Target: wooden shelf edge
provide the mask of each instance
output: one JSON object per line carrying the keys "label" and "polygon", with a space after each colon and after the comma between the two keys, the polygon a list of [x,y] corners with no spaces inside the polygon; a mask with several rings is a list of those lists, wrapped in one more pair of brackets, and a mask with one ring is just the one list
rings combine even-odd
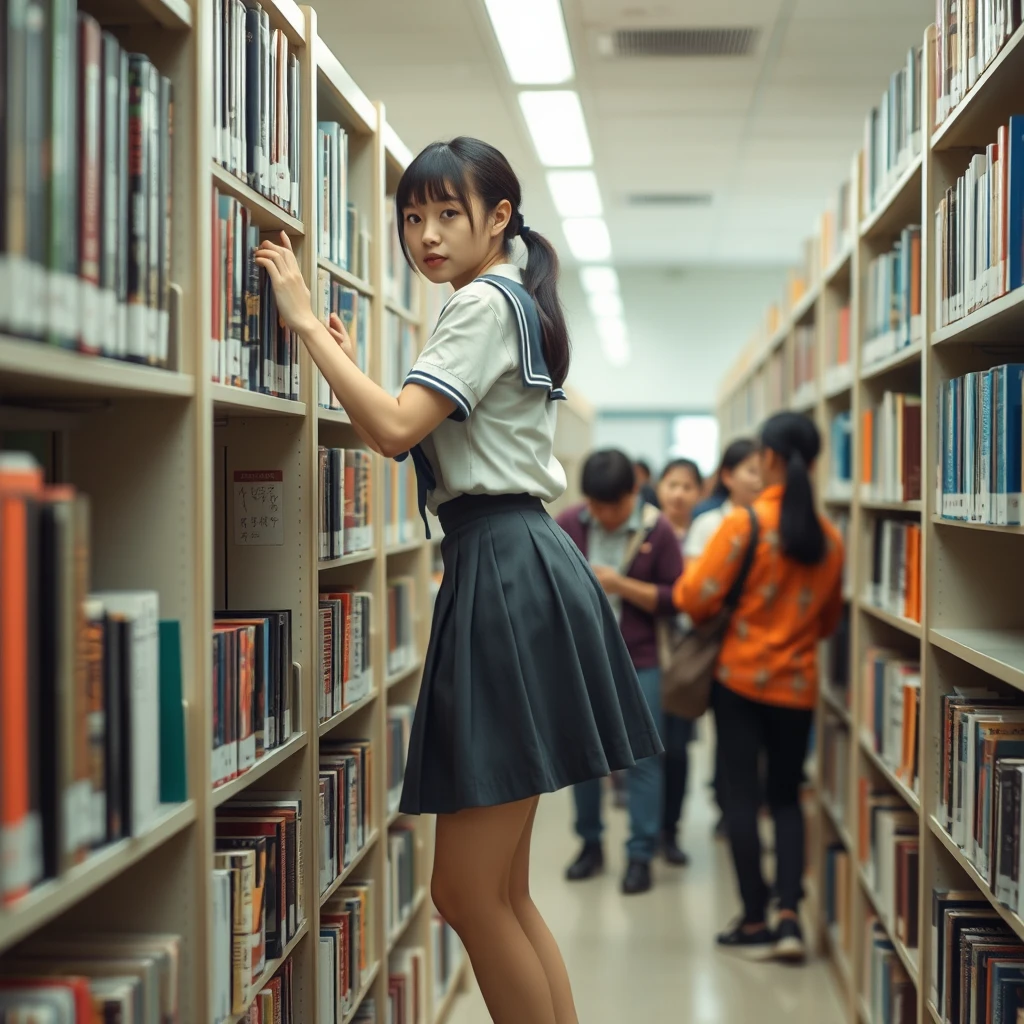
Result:
{"label": "wooden shelf edge", "polygon": [[827,287],[833,284],[835,280],[846,267],[849,263],[852,257],[853,248],[852,244],[847,244],[833,260],[825,270],[822,275],[822,287]]}
{"label": "wooden shelf edge", "polygon": [[183,804],[169,807],[143,835],[120,840],[94,852],[81,864],[74,866],[60,878],[44,882],[11,907],[0,909],[0,953],[28,936],[93,893],[194,823],[198,816],[196,800],[189,800]]}
{"label": "wooden shelf edge", "polygon": [[319,405],[316,406],[318,423],[328,423],[351,426],[351,419],[347,413],[342,409],[329,409]]}
{"label": "wooden shelf edge", "polygon": [[419,326],[420,322],[418,315],[412,311],[404,307],[392,300],[388,299],[385,304],[387,311],[399,317],[409,323],[415,326]]}
{"label": "wooden shelf edge", "polygon": [[377,549],[375,545],[374,547],[337,558],[317,562],[319,570],[339,568],[371,561],[377,557]]}
{"label": "wooden shelf edge", "polygon": [[933,523],[943,526],[984,531],[1009,535],[1024,534],[1024,526],[1003,526],[985,523],[979,523],[947,518],[935,513],[931,518]]}
{"label": "wooden shelf edge", "polygon": [[925,1003],[927,1010],[935,1024],[946,1024],[946,1023],[930,999],[926,999]]}
{"label": "wooden shelf edge", "polygon": [[858,739],[861,749],[876,768],[896,791],[908,804],[914,812],[920,815],[921,811],[921,803],[919,795],[901,779],[873,748],[868,737],[861,733]]}
{"label": "wooden shelf edge", "polygon": [[392,954],[413,920],[426,902],[426,888],[421,886],[414,898],[407,913],[395,928],[389,933],[387,949],[388,956]]}
{"label": "wooden shelf edge", "polygon": [[324,80],[357,122],[362,134],[371,135],[376,131],[378,118],[376,108],[354,81],[332,51],[318,34],[313,42],[314,58],[318,69],[323,76]]}
{"label": "wooden shelf edge", "polygon": [[186,0],[139,0],[139,5],[158,22],[165,27],[173,29],[192,29],[192,11]]}
{"label": "wooden shelf edge", "polygon": [[851,836],[845,823],[837,810],[833,805],[830,798],[823,791],[819,798],[819,802],[833,826],[842,843],[846,846],[848,852],[852,857],[855,853],[855,847]]}
{"label": "wooden shelf edge", "polygon": [[463,984],[467,967],[468,959],[467,954],[463,953],[459,964],[453,971],[448,982],[447,990],[441,1000],[437,1005],[434,1016],[434,1024],[445,1024],[445,1023]]}
{"label": "wooden shelf edge", "polygon": [[362,847],[353,858],[352,862],[344,868],[340,875],[334,879],[325,891],[319,896],[319,903],[321,907],[346,883],[371,850],[378,840],[380,835],[380,828],[374,828]]}
{"label": "wooden shelf edge", "polygon": [[866,238],[873,234],[880,224],[888,215],[903,193],[912,186],[914,178],[921,173],[923,162],[923,151],[924,141],[922,138],[922,152],[915,156],[907,168],[890,189],[875,209],[862,220],[859,226],[859,232],[861,239]]}
{"label": "wooden shelf edge", "polygon": [[933,627],[927,636],[932,644],[990,675],[1020,690],[1024,690],[1024,672],[983,652],[967,645],[939,629]]}
{"label": "wooden shelf edge", "polygon": [[218,163],[211,161],[212,177],[220,192],[236,198],[259,217],[258,225],[263,232],[280,229],[300,238],[306,234],[303,222],[251,187]]}
{"label": "wooden shelf edge", "polygon": [[862,887],[879,921],[885,930],[902,963],[915,987],[919,987],[920,982],[919,949],[917,950],[918,958],[913,957],[910,950],[895,934],[895,928],[888,920],[881,907],[876,894],[870,884],[862,865],[858,870],[858,876]]}
{"label": "wooden shelf edge", "polygon": [[241,415],[247,412],[252,415],[276,415],[300,418],[306,416],[306,403],[264,394],[220,383],[210,382],[209,389],[215,407],[233,414]]}
{"label": "wooden shelf edge", "polygon": [[291,955],[309,930],[309,920],[308,918],[299,926],[296,933],[284,948],[283,955],[268,962],[254,984],[245,1010],[226,1019],[229,1024],[241,1024],[248,1020],[249,1010],[254,999]]}
{"label": "wooden shelf edge", "polygon": [[859,380],[868,381],[911,364],[921,358],[923,351],[923,344],[918,341],[899,349],[891,355],[861,367]]}
{"label": "wooden shelf edge", "polygon": [[976,336],[987,324],[996,330],[1002,330],[999,321],[1013,313],[1024,313],[1020,307],[1024,306],[1024,286],[1008,292],[966,315],[941,328],[934,330],[931,337],[931,342],[933,346],[975,342]]}
{"label": "wooden shelf edge", "polygon": [[385,548],[385,556],[395,556],[417,551],[423,549],[427,543],[425,539],[408,541],[390,545]]}
{"label": "wooden shelf edge", "polygon": [[309,737],[305,731],[290,738],[282,745],[266,754],[242,775],[212,790],[211,804],[215,809],[242,793],[255,781],[268,773],[306,746]]}
{"label": "wooden shelf edge", "polygon": [[323,738],[341,724],[358,713],[377,699],[379,695],[379,691],[375,687],[364,697],[345,708],[340,712],[318,724],[318,737]]}
{"label": "wooden shelf edge", "polygon": [[920,639],[922,635],[922,629],[921,624],[900,616],[894,615],[874,605],[860,597],[857,602],[857,606],[864,612],[874,618],[916,639]]}
{"label": "wooden shelf edge", "polygon": [[327,272],[338,281],[367,297],[373,298],[375,293],[371,284],[346,270],[324,257],[318,257],[318,267]]}
{"label": "wooden shelf edge", "polygon": [[838,716],[841,721],[849,728],[852,724],[852,716],[850,711],[830,685],[826,684],[822,684],[820,688],[821,697],[825,705]]}
{"label": "wooden shelf edge", "polygon": [[860,502],[861,508],[872,511],[891,511],[896,512],[921,513],[923,505],[922,500],[897,501],[875,500],[863,500]]}
{"label": "wooden shelf edge", "polygon": [[385,685],[385,689],[389,690],[423,667],[423,658],[418,656],[413,663],[397,671],[386,678]]}

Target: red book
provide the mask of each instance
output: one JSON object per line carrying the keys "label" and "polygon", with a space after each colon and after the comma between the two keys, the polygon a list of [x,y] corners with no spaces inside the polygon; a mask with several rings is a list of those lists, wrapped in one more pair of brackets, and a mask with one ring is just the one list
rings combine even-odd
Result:
{"label": "red book", "polygon": [[102,350],[98,340],[100,331],[110,326],[99,323],[98,290],[100,275],[100,157],[101,137],[102,35],[98,22],[88,14],[78,12],[79,40],[78,127],[80,218],[78,237],[79,247],[80,306],[78,347],[84,352],[99,354]]}

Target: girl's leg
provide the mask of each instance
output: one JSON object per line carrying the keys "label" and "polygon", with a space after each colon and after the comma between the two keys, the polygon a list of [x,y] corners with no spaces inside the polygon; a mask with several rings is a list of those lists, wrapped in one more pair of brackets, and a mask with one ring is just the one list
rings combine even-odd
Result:
{"label": "girl's leg", "polygon": [[567,970],[556,942],[530,895],[529,884],[530,852],[533,826],[539,799],[535,797],[514,856],[510,878],[509,895],[512,908],[538,956],[546,974],[557,1024],[577,1024],[578,1020]]}
{"label": "girl's leg", "polygon": [[535,799],[492,807],[471,809],[437,817],[435,860],[432,881],[432,894],[437,910],[461,937],[467,950],[474,972],[494,1024],[557,1024],[546,974],[539,958],[510,904],[510,875],[516,851]]}

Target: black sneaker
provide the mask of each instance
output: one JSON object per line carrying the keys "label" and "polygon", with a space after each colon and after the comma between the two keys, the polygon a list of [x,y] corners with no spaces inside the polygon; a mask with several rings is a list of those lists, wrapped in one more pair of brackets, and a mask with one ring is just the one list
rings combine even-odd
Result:
{"label": "black sneaker", "polygon": [[775,959],[791,963],[803,963],[806,957],[806,950],[800,924],[795,918],[787,916],[780,920],[776,929],[774,955]]}
{"label": "black sneaker", "polygon": [[741,919],[728,931],[718,934],[716,941],[719,948],[736,954],[752,961],[769,961],[776,953],[775,937],[765,924],[755,931],[746,931]]}
{"label": "black sneaker", "polygon": [[690,859],[687,853],[679,846],[675,836],[665,832],[662,838],[662,850],[665,860],[670,864],[677,866],[685,866],[689,864]]}
{"label": "black sneaker", "polygon": [[576,881],[588,879],[602,870],[604,865],[603,850],[601,844],[588,842],[583,847],[577,858],[567,869],[566,878],[571,881]]}
{"label": "black sneaker", "polygon": [[651,887],[651,875],[649,863],[631,859],[622,882],[622,892],[627,895],[638,894],[648,891]]}

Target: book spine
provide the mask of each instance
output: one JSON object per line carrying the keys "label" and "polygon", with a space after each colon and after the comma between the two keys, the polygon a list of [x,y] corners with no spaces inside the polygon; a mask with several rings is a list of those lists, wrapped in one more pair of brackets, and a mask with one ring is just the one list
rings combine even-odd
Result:
{"label": "book spine", "polygon": [[78,12],[79,80],[77,85],[79,226],[78,249],[78,285],[79,305],[77,321],[77,343],[80,351],[95,355],[101,352],[102,324],[99,317],[100,251],[100,175],[101,123],[102,35],[98,22],[89,15]]}
{"label": "book spine", "polygon": [[170,292],[173,245],[173,157],[174,117],[173,84],[167,76],[158,76],[159,93],[158,98],[158,153],[160,173],[160,181],[158,195],[158,212],[159,224],[157,318],[157,365],[168,367],[170,359]]}
{"label": "book spine", "polygon": [[129,203],[129,224],[127,272],[127,357],[136,362],[145,362],[147,357],[147,322],[149,249],[148,182],[150,174],[149,153],[145,128],[146,86],[145,59],[132,54],[129,58],[129,96],[128,119],[129,152],[128,173]]}

